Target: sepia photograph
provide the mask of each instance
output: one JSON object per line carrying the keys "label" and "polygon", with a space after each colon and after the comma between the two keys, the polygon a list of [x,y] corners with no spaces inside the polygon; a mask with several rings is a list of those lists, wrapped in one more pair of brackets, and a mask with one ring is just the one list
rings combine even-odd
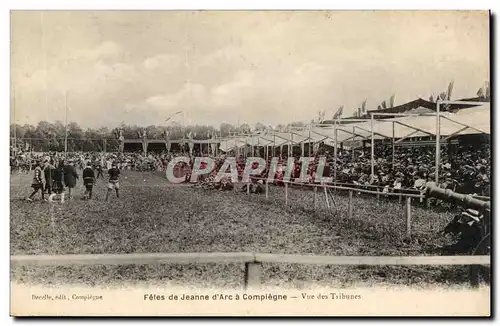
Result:
{"label": "sepia photograph", "polygon": [[491,139],[491,13],[486,10],[401,11],[357,10],[10,10],[10,229],[10,315],[15,316],[260,316],[490,316],[492,156]]}

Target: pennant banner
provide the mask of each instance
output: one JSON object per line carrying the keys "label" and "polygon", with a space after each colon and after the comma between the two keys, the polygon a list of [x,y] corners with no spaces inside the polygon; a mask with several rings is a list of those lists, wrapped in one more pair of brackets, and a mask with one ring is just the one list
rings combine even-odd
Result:
{"label": "pennant banner", "polygon": [[190,142],[188,143],[190,152],[192,154],[194,146],[194,143],[192,142]]}
{"label": "pennant banner", "polygon": [[319,150],[320,144],[321,143],[317,142],[315,144],[314,142],[313,148],[314,154],[318,154],[317,153]]}

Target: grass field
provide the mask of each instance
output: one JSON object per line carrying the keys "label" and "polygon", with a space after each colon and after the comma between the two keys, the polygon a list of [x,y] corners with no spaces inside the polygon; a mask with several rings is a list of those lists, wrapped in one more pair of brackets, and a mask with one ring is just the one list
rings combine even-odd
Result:
{"label": "grass field", "polygon": [[[266,201],[264,195],[211,191],[170,184],[159,174],[124,171],[121,182],[121,199],[112,195],[110,202],[103,202],[107,184],[101,179],[95,188],[95,200],[80,201],[84,186],[79,184],[74,199],[63,204],[38,201],[30,203],[23,200],[30,192],[31,174],[14,174],[11,178],[11,227],[10,232],[11,254],[84,254],[159,252],[247,252],[336,255],[420,255],[431,254],[432,249],[451,241],[438,233],[453,216],[451,212],[437,212],[417,207],[413,208],[413,239],[405,239],[405,223],[402,206],[396,201],[387,202],[373,198],[354,197],[354,218],[347,218],[347,198],[341,195],[336,196],[336,213],[330,213],[323,207],[312,210],[313,192],[299,189],[289,189],[290,208],[284,207],[284,188],[270,188],[270,200]],[[12,280],[20,282],[52,284],[119,285],[124,282],[172,285],[242,287],[244,265],[236,264],[200,264],[192,265],[62,267],[19,267],[11,270]],[[346,287],[358,284],[441,285],[467,282],[467,267],[392,266],[382,267],[360,266],[316,266],[281,264],[263,264],[263,281],[267,286],[307,287],[313,282],[319,286],[335,286]]]}

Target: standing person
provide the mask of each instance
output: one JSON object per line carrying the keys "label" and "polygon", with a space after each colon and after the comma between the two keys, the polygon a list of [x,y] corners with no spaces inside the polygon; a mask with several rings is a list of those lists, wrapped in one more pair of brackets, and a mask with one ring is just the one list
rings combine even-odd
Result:
{"label": "standing person", "polygon": [[92,194],[93,186],[95,182],[95,176],[94,171],[91,166],[91,162],[89,161],[88,161],[85,168],[82,173],[84,185],[86,189],[85,192],[84,197],[90,199],[92,198]]}
{"label": "standing person", "polygon": [[52,189],[52,194],[50,194],[49,198],[49,202],[52,202],[54,197],[57,195],[61,195],[61,203],[65,202],[64,201],[64,192],[63,194],[64,187],[63,183],[64,175],[64,163],[63,161],[59,161],[57,168],[54,168],[52,174],[52,182],[53,180]]}
{"label": "standing person", "polygon": [[43,184],[42,173],[41,165],[39,161],[38,160],[35,164],[34,176],[33,178],[32,185],[33,191],[31,195],[26,200],[32,202],[33,200],[33,196],[39,191],[41,192],[42,200],[44,200]]}
{"label": "standing person", "polygon": [[46,159],[44,165],[44,169],[43,169],[45,181],[45,187],[44,191],[46,191],[49,196],[52,192],[53,178],[53,173],[55,169],[55,167],[54,166],[50,164],[50,159]]}
{"label": "standing person", "polygon": [[106,201],[108,200],[109,196],[113,189],[115,190],[117,198],[119,198],[119,179],[120,171],[117,167],[116,163],[113,163],[111,169],[108,170],[109,179],[108,184],[108,189],[106,195]]}
{"label": "standing person", "polygon": [[97,162],[97,178],[101,178],[100,177],[104,178],[103,171],[103,167],[101,162]]}
{"label": "standing person", "polygon": [[67,165],[66,164],[63,168],[64,178],[64,182],[66,186],[68,189],[68,199],[71,200],[71,196],[72,190],[76,185],[76,180],[80,179],[79,178],[78,174],[74,165],[73,166],[73,161],[70,160]]}

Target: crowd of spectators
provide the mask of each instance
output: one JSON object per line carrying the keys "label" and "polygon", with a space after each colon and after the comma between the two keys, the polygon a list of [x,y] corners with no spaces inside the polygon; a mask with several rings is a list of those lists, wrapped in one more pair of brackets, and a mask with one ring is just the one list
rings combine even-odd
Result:
{"label": "crowd of spectators", "polygon": [[[377,188],[383,192],[399,191],[401,189],[423,189],[426,183],[435,180],[435,146],[396,147],[394,159],[391,146],[380,144],[374,148],[374,174],[371,173],[372,160],[370,148],[351,150],[338,150],[336,160],[332,152],[322,148],[308,168],[309,182],[315,182],[317,165],[320,156],[326,157],[326,163],[323,172],[324,177],[334,177],[337,184],[346,184],[369,188]],[[200,153],[149,153],[145,156],[141,153],[98,153],[94,152],[64,153],[11,152],[11,172],[29,172],[36,161],[46,161],[55,166],[61,161],[65,161],[82,170],[89,161],[95,169],[106,171],[115,162],[120,170],[149,171],[164,171],[173,157],[181,155],[191,157],[190,164],[178,164],[174,169],[177,175],[185,175],[186,181],[190,180],[194,158]],[[458,145],[452,153],[443,146],[439,169],[439,186],[462,193],[490,196],[491,164],[491,156],[489,143]],[[226,155],[210,156],[215,162],[215,168],[211,175],[202,177],[204,185],[219,189],[230,189],[231,182],[227,178],[215,183],[215,176],[225,160]],[[288,156],[279,154],[279,159],[274,184],[283,185],[282,181],[285,174]],[[300,177],[301,165],[298,155],[294,155],[295,163],[291,178],[292,182]],[[241,179],[246,162],[246,155],[238,155],[237,160],[238,173]],[[270,158],[268,164],[260,176],[255,176],[251,181],[256,184],[263,182],[258,178],[268,178]]]}

